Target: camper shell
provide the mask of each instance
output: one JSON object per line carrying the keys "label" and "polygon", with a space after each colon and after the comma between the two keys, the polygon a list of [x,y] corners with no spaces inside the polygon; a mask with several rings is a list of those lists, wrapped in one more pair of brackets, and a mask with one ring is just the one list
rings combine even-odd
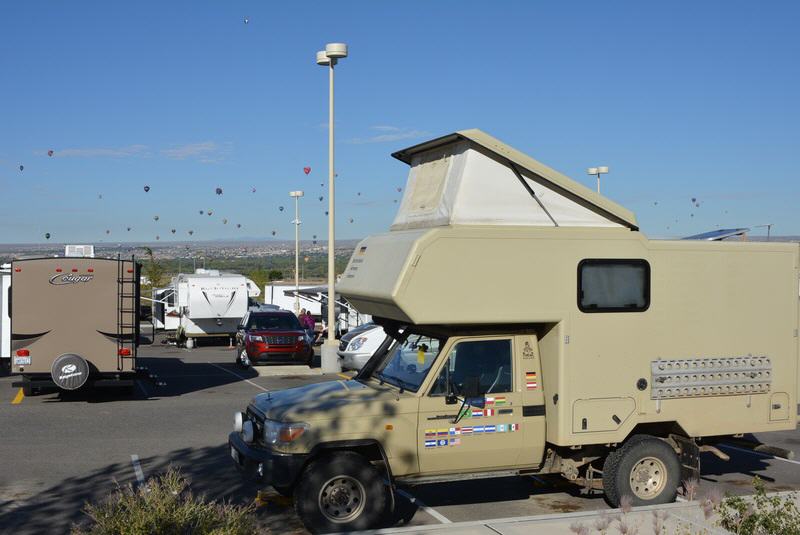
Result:
{"label": "camper shell", "polygon": [[[336,290],[398,341],[379,350],[354,379],[258,395],[238,420],[229,440],[237,465],[281,489],[291,489],[307,527],[318,531],[374,526],[379,510],[392,497],[373,485],[373,473],[396,484],[416,484],[517,474],[556,473],[591,490],[602,489],[613,506],[628,494],[635,505],[672,502],[682,481],[699,477],[701,451],[727,457],[713,445],[722,436],[797,428],[800,249],[799,244],[647,239],[631,212],[479,130],[468,130],[439,138],[393,154],[411,167],[403,199],[389,232],[368,237],[357,245]],[[305,430],[283,440],[267,441],[274,426]],[[360,483],[346,488],[330,486],[340,476]],[[367,501],[355,514],[340,505]]]}
{"label": "camper shell", "polygon": [[55,386],[64,390],[72,390],[85,386],[132,386],[137,371],[136,362],[139,333],[140,265],[132,258],[128,260],[84,257],[57,257],[15,260],[11,264],[11,287],[10,298],[12,373],[22,377],[22,381],[14,384],[26,389],[28,394],[40,387]]}

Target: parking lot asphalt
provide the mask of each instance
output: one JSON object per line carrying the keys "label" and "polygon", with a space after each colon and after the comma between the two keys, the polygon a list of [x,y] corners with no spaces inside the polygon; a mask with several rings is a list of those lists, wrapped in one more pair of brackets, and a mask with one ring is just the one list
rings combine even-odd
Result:
{"label": "parking lot asphalt", "polygon": [[[140,347],[139,365],[147,366],[167,385],[158,387],[147,381],[138,382],[132,395],[113,389],[73,393],[46,393],[25,398],[12,384],[14,377],[0,377],[0,533],[67,532],[71,524],[86,519],[81,511],[86,501],[102,499],[116,488],[162,472],[169,466],[176,466],[190,479],[195,493],[239,503],[252,503],[260,489],[266,491],[257,515],[266,533],[304,533],[290,502],[241,478],[231,462],[226,444],[234,412],[242,409],[259,392],[342,378],[336,375],[307,374],[282,367],[277,374],[268,368],[243,370],[234,364],[234,352],[225,345],[207,345],[188,350],[158,343]],[[607,506],[600,493],[585,497],[579,489],[554,476],[505,478],[438,484],[402,489],[396,514],[386,525],[420,525],[603,509]],[[749,493],[754,475],[764,479],[768,491],[800,489],[800,461],[780,459],[731,446],[723,448],[732,458],[727,463],[703,453],[701,493],[715,486],[735,494]],[[779,432],[757,436],[760,441],[800,453],[800,432]]]}

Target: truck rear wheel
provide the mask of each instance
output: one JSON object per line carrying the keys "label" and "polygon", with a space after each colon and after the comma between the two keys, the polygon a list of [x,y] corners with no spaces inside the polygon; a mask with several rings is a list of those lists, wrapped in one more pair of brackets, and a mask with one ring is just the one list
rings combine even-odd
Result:
{"label": "truck rear wheel", "polygon": [[377,526],[385,512],[387,501],[387,489],[379,472],[368,461],[358,454],[350,452],[338,452],[318,459],[310,464],[304,472],[295,491],[295,508],[298,515],[308,530],[314,533],[338,532],[369,529]]}
{"label": "truck rear wheel", "polygon": [[638,435],[633,437],[621,448],[608,455],[603,466],[603,484],[607,500],[613,507],[618,507],[624,496],[629,496],[633,506],[661,504],[673,502],[676,498],[681,474],[680,463],[676,454],[669,444],[654,437]]}

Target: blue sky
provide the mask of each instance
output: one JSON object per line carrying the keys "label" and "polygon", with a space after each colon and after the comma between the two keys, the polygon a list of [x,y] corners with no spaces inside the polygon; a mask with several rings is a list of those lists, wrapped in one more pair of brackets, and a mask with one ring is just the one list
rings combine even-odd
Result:
{"label": "blue sky", "polygon": [[397,187],[404,185],[408,167],[388,156],[397,149],[463,128],[480,128],[591,187],[585,167],[606,164],[612,171],[603,181],[603,193],[636,212],[643,230],[650,236],[679,236],[721,227],[774,223],[773,234],[800,234],[797,206],[800,195],[800,34],[796,28],[800,7],[797,2],[480,2],[466,1],[340,2],[340,9],[327,13],[328,2],[233,1],[165,2],[3,2],[0,6],[0,242],[36,242],[50,231],[53,242],[82,242],[187,239],[233,238],[238,236],[290,238],[293,234],[289,189],[303,189],[303,237],[326,235],[327,173],[327,72],[314,63],[315,52],[330,41],[348,42],[351,55],[337,67],[337,236],[351,239],[387,229],[396,209]]}

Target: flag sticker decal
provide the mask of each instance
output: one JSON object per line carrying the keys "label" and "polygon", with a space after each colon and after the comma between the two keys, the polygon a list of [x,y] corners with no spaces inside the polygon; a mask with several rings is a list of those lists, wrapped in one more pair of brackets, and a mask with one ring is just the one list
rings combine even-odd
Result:
{"label": "flag sticker decal", "polygon": [[[425,430],[424,434],[423,444],[426,449],[436,449],[444,447],[458,446],[462,445],[463,437],[476,436],[476,435],[483,436],[519,431],[520,428],[518,423],[513,423],[509,424],[486,425],[480,426],[462,426],[445,429]],[[468,441],[475,439],[468,439]]]}
{"label": "flag sticker decal", "polygon": [[537,372],[526,372],[525,377],[526,386],[527,390],[537,390],[538,386]]}

